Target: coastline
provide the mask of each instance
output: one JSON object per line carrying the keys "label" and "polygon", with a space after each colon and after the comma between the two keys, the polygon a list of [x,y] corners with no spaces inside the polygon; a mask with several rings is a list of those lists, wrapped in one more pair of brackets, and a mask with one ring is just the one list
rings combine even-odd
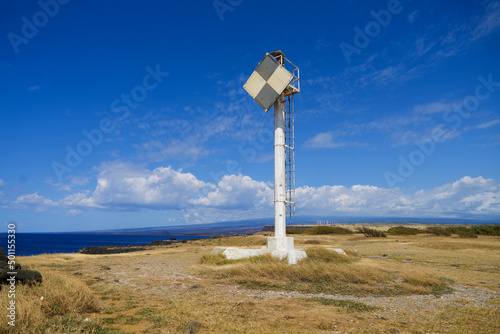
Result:
{"label": "coastline", "polygon": [[[127,234],[123,235],[109,234],[93,234],[71,233],[59,234],[61,233],[16,233],[16,252],[18,256],[29,256],[43,254],[72,254],[76,253],[81,249],[89,247],[117,247],[140,246],[147,246],[154,242],[159,240],[176,241],[204,239],[210,238],[210,236],[202,235],[167,235],[163,236],[157,235],[137,235]],[[0,247],[6,248],[7,244],[7,234],[4,233],[0,235]]]}

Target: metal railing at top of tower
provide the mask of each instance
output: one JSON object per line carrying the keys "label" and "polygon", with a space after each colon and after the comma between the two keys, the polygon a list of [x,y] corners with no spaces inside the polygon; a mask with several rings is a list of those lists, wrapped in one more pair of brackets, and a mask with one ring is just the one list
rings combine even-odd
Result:
{"label": "metal railing at top of tower", "polygon": [[[285,96],[288,96],[300,93],[300,71],[298,67],[294,64],[279,51],[269,53],[286,69],[293,74],[293,78],[291,82],[285,91]],[[287,62],[288,63],[290,68],[287,68]]]}

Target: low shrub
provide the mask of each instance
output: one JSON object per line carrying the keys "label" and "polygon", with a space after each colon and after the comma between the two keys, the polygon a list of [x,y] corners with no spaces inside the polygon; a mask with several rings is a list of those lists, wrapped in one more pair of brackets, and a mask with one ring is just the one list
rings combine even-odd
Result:
{"label": "low shrub", "polygon": [[366,227],[358,227],[357,230],[359,233],[363,233],[366,237],[387,237],[387,236],[385,232],[370,228]]}
{"label": "low shrub", "polygon": [[473,233],[474,232],[468,231],[460,231],[456,233],[458,234],[458,236],[462,238],[478,238],[478,235]]}
{"label": "low shrub", "polygon": [[436,226],[431,226],[426,228],[426,232],[433,234],[437,236],[451,236],[451,233],[446,230],[445,228]]}
{"label": "low shrub", "polygon": [[500,225],[496,224],[494,225],[473,225],[470,227],[472,232],[479,235],[498,236],[500,236]]}
{"label": "low shrub", "polygon": [[331,226],[320,225],[306,228],[295,227],[291,227],[286,230],[287,234],[300,234],[315,235],[338,234],[353,234],[354,232],[349,229],[337,226]]}
{"label": "low shrub", "polygon": [[[446,228],[447,231],[453,234],[457,234],[462,237],[475,237],[471,235],[477,235],[500,236],[500,225],[473,225],[469,226],[451,226]],[[462,232],[463,236],[459,234]]]}
{"label": "low shrub", "polygon": [[349,229],[336,226],[323,226],[319,225],[321,226],[315,226],[309,229],[308,234],[353,234],[354,232]]}
{"label": "low shrub", "polygon": [[394,235],[416,235],[422,231],[420,229],[402,226],[397,226],[395,227],[391,227],[387,232],[387,234]]}
{"label": "low shrub", "polygon": [[458,234],[460,232],[469,232],[471,231],[469,227],[463,226],[451,226],[446,228],[447,231],[453,234]]}
{"label": "low shrub", "polygon": [[306,228],[290,227],[286,229],[286,233],[289,234],[305,234],[308,229]]}

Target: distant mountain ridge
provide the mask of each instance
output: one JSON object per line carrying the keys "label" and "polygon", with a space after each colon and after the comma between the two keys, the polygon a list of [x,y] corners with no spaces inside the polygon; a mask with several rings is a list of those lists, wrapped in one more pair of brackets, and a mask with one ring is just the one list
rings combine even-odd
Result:
{"label": "distant mountain ridge", "polygon": [[[273,218],[260,218],[254,219],[220,222],[204,224],[182,225],[151,227],[144,227],[93,231],[77,232],[78,233],[119,234],[131,234],[162,235],[202,235],[225,234],[240,234],[260,232],[265,226],[274,224]],[[445,218],[394,218],[390,217],[382,218],[350,217],[345,217],[303,216],[292,217],[292,222],[287,222],[287,225],[292,225],[315,224],[319,221],[334,221],[338,223],[399,223],[403,224],[412,223],[439,224],[487,224],[500,223],[490,220],[451,219]]]}

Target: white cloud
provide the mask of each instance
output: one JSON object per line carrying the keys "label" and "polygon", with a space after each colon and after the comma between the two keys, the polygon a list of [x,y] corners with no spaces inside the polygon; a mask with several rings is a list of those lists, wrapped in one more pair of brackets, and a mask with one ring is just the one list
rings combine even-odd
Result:
{"label": "white cloud", "polygon": [[73,209],[69,210],[66,214],[66,216],[77,216],[81,215],[82,211],[77,209]]}
{"label": "white cloud", "polygon": [[480,39],[488,36],[497,31],[500,26],[500,1],[493,1],[486,5],[483,12],[479,15],[474,16],[466,22],[458,21],[451,26],[447,27],[448,33],[437,40],[441,43],[441,48],[435,55],[437,59],[453,56],[467,49]]}
{"label": "white cloud", "polygon": [[415,106],[413,110],[414,110],[415,113],[420,114],[428,114],[441,113],[445,112],[449,110],[454,110],[460,106],[457,102],[449,102],[441,100],[441,101],[434,102],[426,104],[420,105]]}
{"label": "white cloud", "polygon": [[500,185],[495,183],[492,179],[485,179],[482,177],[472,178],[467,176],[455,182],[428,190],[422,190],[415,193],[413,200],[414,211],[418,212],[427,211],[427,216],[438,214],[442,216],[447,216],[456,217],[472,215],[500,215]]}
{"label": "white cloud", "polygon": [[266,163],[274,159],[274,154],[269,153],[257,152],[255,158],[251,160],[251,162],[256,163]]}
{"label": "white cloud", "polygon": [[[339,128],[332,131],[323,132],[318,134],[306,141],[305,146],[311,148],[328,148],[351,147],[369,147],[368,143],[364,142],[359,142],[346,140],[346,138],[363,138],[363,135],[370,134],[369,140],[371,144],[378,142],[373,138],[377,134],[388,135],[392,141],[392,146],[396,146],[413,145],[416,140],[420,139],[428,133],[433,128],[428,128],[431,118],[426,115],[410,115],[408,116],[401,116],[387,117],[376,121],[372,121],[365,123],[346,123],[340,124]],[[421,126],[425,126],[422,130]]]}
{"label": "white cloud", "polygon": [[88,193],[76,193],[65,197],[65,198],[59,201],[59,204],[66,207],[92,208],[99,208],[102,207],[98,205],[92,197],[88,197]]}
{"label": "white cloud", "polygon": [[[255,139],[269,121],[252,113],[245,111],[242,107],[242,102],[216,102],[211,110],[196,110],[197,117],[190,117],[189,120],[179,118],[171,119],[169,115],[158,113],[149,113],[139,121],[139,128],[143,133],[144,141],[140,144],[135,146],[139,154],[150,161],[164,161],[170,159],[196,161],[207,156],[218,152],[217,146],[221,143],[224,151],[229,143],[235,145],[241,142]],[[193,113],[192,108],[186,107],[186,114]]]}
{"label": "white cloud", "polygon": [[492,33],[497,30],[500,26],[500,1],[495,1],[490,3],[489,3],[486,9],[484,15],[480,19],[478,24],[472,32],[471,37],[473,41],[486,36]]}
{"label": "white cloud", "polygon": [[52,207],[56,207],[57,203],[48,198],[42,196],[35,192],[35,193],[23,195],[18,197],[13,203],[15,207],[34,207],[36,211],[44,211]]}
{"label": "white cloud", "polygon": [[485,179],[481,177],[473,178],[467,176],[455,182],[446,184],[442,186],[427,190],[421,190],[409,195],[403,194],[401,189],[390,189],[358,185],[350,187],[338,186],[308,187],[298,188],[296,194],[298,206],[297,211],[311,214],[319,212],[333,214],[374,217],[381,216],[412,217],[444,217],[453,218],[498,217],[500,213],[500,186],[491,179]]}
{"label": "white cloud", "polygon": [[273,202],[274,191],[265,183],[253,180],[250,177],[241,175],[225,175],[217,185],[216,189],[208,194],[204,197],[197,199],[193,201],[194,204],[209,207],[213,207],[223,209],[235,209],[244,210],[252,208],[256,208],[262,206],[270,206]]}
{"label": "white cloud", "polygon": [[[415,142],[428,142],[433,141],[433,134],[435,131],[440,134],[440,141],[443,143],[451,140],[463,134],[465,130],[459,130],[451,128],[447,128],[444,124],[440,124],[433,127],[429,127],[420,132],[414,139],[412,143],[415,144]],[[410,144],[410,142],[407,143]]]}
{"label": "white cloud", "polygon": [[33,86],[32,86],[28,88],[27,87],[27,91],[33,91],[38,90],[41,88],[37,85]]}
{"label": "white cloud", "polygon": [[335,138],[339,135],[334,132],[324,132],[316,135],[312,138],[305,142],[306,147],[318,149],[319,148],[330,148],[351,147],[358,147],[367,146],[367,144],[354,142],[339,141]]}
{"label": "white cloud", "polygon": [[[365,147],[369,146],[366,142],[370,141],[370,146],[376,145],[390,139],[390,146],[395,147],[413,145],[419,142],[431,141],[433,132],[440,130],[442,141],[449,141],[460,136],[464,133],[472,129],[472,127],[464,126],[455,130],[452,126],[452,123],[446,122],[442,114],[449,110],[457,110],[461,108],[463,104],[463,100],[450,101],[445,99],[418,105],[412,107],[410,112],[403,111],[397,115],[371,121],[364,123],[357,123],[345,122],[340,124],[333,130],[319,133],[306,141],[305,146],[311,148]],[[479,125],[473,128],[482,129],[500,124],[500,120],[493,120]],[[351,140],[354,138],[362,138],[359,142]],[[478,114],[474,117],[480,118],[485,116]]]}
{"label": "white cloud", "polygon": [[332,132],[324,132],[316,135],[308,141],[306,145],[309,147],[314,148],[331,148],[336,147],[334,142],[333,141],[333,137],[334,137]]}
{"label": "white cloud", "polygon": [[430,51],[437,43],[438,42],[433,41],[426,43],[426,41],[424,37],[423,37],[416,40],[415,51],[415,57],[420,57]]}
{"label": "white cloud", "polygon": [[411,24],[413,24],[416,20],[418,17],[418,10],[413,11],[410,15],[409,13],[408,19],[408,22]]}
{"label": "white cloud", "polygon": [[199,180],[192,173],[185,173],[180,170],[175,170],[170,167],[159,167],[153,170],[148,170],[134,165],[118,162],[108,163],[103,165],[97,179],[97,186],[90,198],[86,200],[83,196],[81,199],[84,203],[110,209],[129,210],[148,208],[151,209],[178,209],[187,205],[189,200],[196,194],[198,190],[206,186],[208,184]]}
{"label": "white cloud", "polygon": [[[444,59],[465,52],[481,39],[496,33],[500,28],[500,1],[495,1],[481,7],[481,13],[474,15],[467,19],[455,17],[451,14],[443,20],[436,22],[431,29],[417,29],[418,33],[410,33],[405,40],[397,43],[388,43],[386,48],[378,53],[362,53],[358,60],[335,75],[311,77],[302,81],[304,87],[317,104],[311,108],[315,113],[338,112],[351,112],[352,105],[359,105],[360,100],[355,97],[362,87],[384,88],[384,93],[391,97],[393,88],[437,70]],[[416,19],[423,15],[436,15],[414,11],[407,17],[410,24],[419,24]],[[390,54],[397,54],[397,57],[391,57]]]}
{"label": "white cloud", "polygon": [[14,203],[17,204],[24,204],[28,205],[32,204],[37,205],[50,205],[54,203],[52,200],[39,195],[38,196],[38,192],[35,192],[35,193],[19,196]]}
{"label": "white cloud", "polygon": [[4,186],[6,184],[4,180],[0,179],[0,186]]}
{"label": "white cloud", "polygon": [[478,129],[484,129],[492,127],[500,123],[500,120],[498,119],[492,121],[483,123],[476,126],[475,128]]}
{"label": "white cloud", "polygon": [[72,176],[69,182],[63,183],[55,182],[53,178],[48,178],[45,182],[57,189],[65,191],[70,191],[75,187],[85,186],[86,185],[90,182],[91,178],[89,177]]}
{"label": "white cloud", "polygon": [[149,170],[142,167],[128,163],[117,162],[103,163],[98,171],[97,180],[97,185],[93,192],[80,192],[68,195],[58,201],[53,201],[35,193],[18,197],[14,204],[23,207],[35,207],[39,209],[45,209],[49,207],[69,208],[74,210],[91,209],[110,210],[108,211],[119,210],[129,211],[146,209],[161,210],[174,210],[192,206],[191,201],[196,194],[198,190],[209,185],[197,179],[194,175],[167,167],[159,167],[153,170]]}
{"label": "white cloud", "polygon": [[404,78],[408,73],[408,68],[402,63],[397,64],[399,65],[393,66],[388,66],[379,70],[373,68],[371,72],[359,77],[359,80],[358,80],[360,87],[364,87],[373,84],[377,86],[385,86],[404,79]]}
{"label": "white cloud", "polygon": [[90,177],[87,177],[73,176],[70,181],[72,185],[78,186],[82,186],[88,184],[91,179]]}
{"label": "white cloud", "polygon": [[152,161],[163,161],[171,159],[179,159],[186,160],[186,159],[195,161],[208,155],[209,151],[203,147],[201,142],[197,139],[193,137],[189,137],[181,140],[174,138],[171,139],[166,143],[159,140],[150,140],[137,147],[142,154]]}
{"label": "white cloud", "polygon": [[314,49],[319,52],[323,50],[331,47],[331,44],[326,41],[325,39],[325,35],[320,36],[315,42],[315,44]]}

